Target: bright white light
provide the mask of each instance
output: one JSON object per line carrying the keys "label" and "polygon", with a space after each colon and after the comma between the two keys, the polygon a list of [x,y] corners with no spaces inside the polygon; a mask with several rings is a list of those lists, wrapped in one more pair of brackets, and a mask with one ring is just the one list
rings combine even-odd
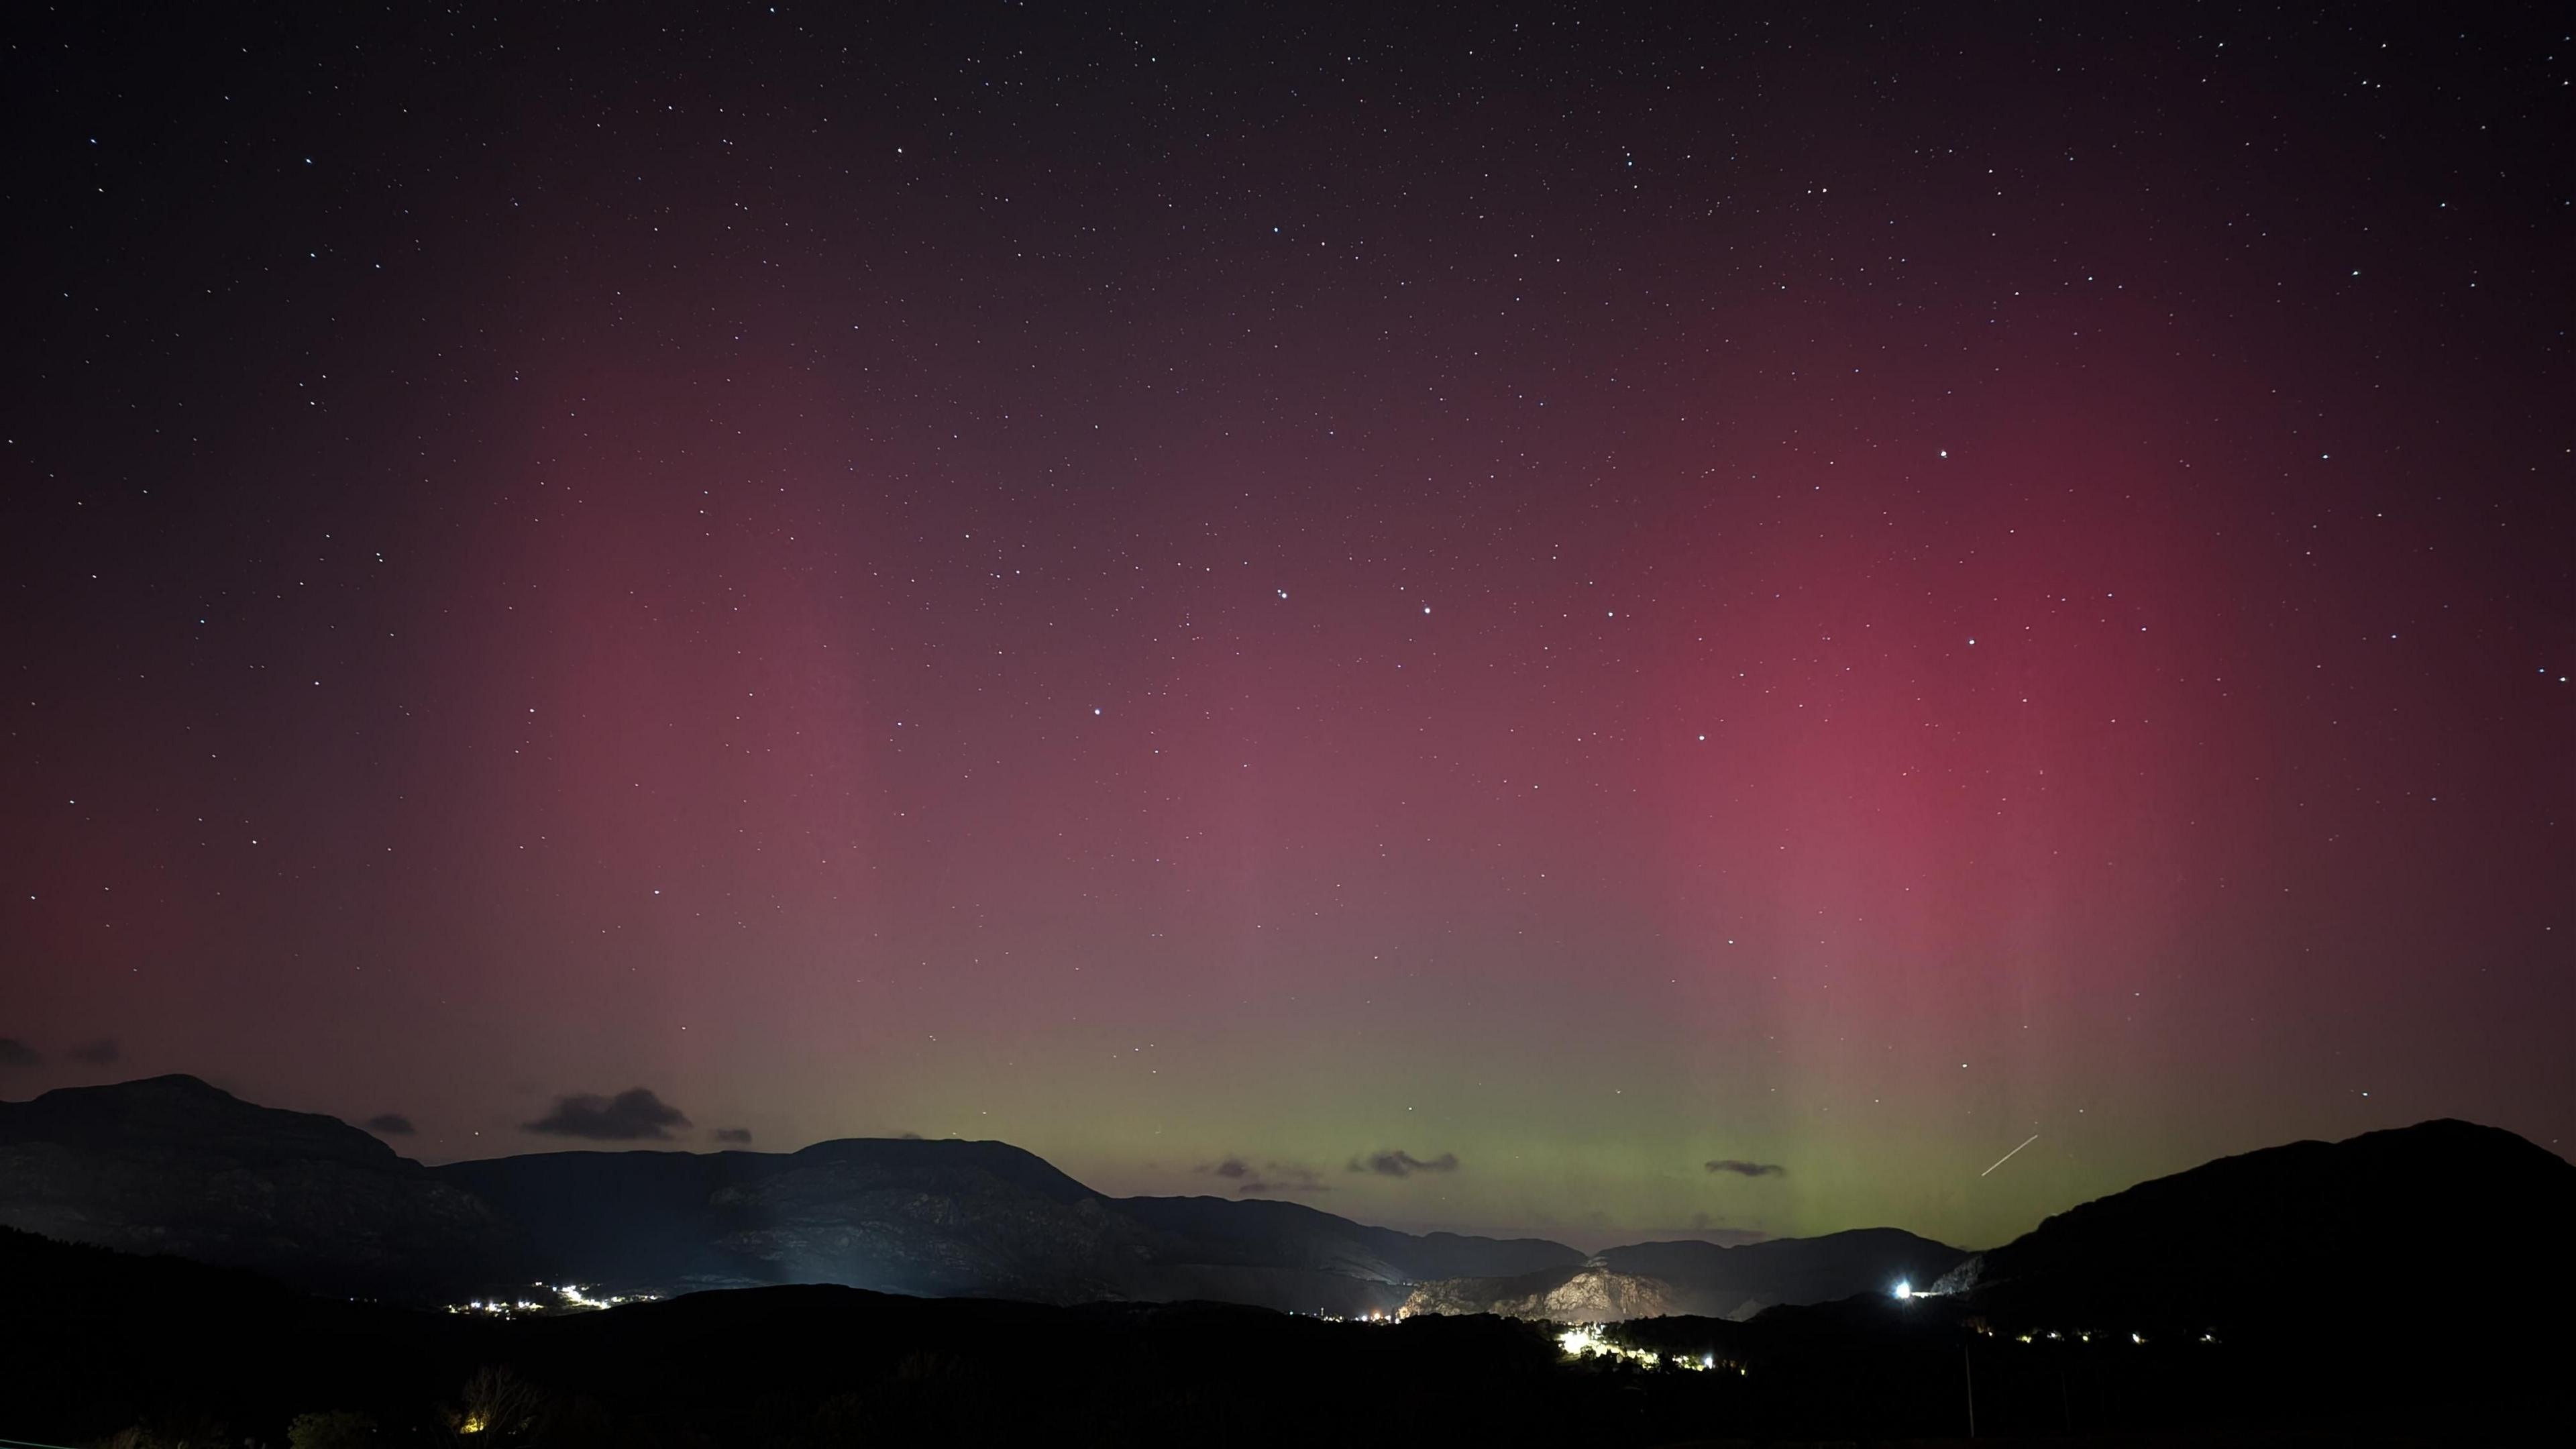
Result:
{"label": "bright white light", "polygon": [[[1653,1367],[1659,1359],[1655,1353],[1612,1343],[1601,1335],[1597,1326],[1577,1326],[1566,1330],[1557,1337],[1560,1348],[1568,1357],[1605,1356],[1628,1360],[1646,1367]],[[1688,1361],[1676,1358],[1672,1362],[1683,1363]]]}
{"label": "bright white light", "polygon": [[1902,1280],[1893,1288],[1893,1296],[1900,1300],[1906,1300],[1914,1296],[1909,1281]]}

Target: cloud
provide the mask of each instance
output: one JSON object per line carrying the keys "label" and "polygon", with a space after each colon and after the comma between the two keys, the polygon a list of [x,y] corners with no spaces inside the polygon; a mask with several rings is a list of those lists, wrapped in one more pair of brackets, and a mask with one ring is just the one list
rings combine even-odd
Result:
{"label": "cloud", "polygon": [[0,1068],[33,1066],[43,1062],[43,1054],[17,1038],[0,1037]]}
{"label": "cloud", "polygon": [[750,1144],[753,1140],[753,1134],[750,1129],[737,1127],[715,1129],[714,1136],[718,1142],[734,1144]]}
{"label": "cloud", "polygon": [[1718,1159],[1705,1162],[1705,1170],[1710,1173],[1725,1173],[1751,1178],[1786,1175],[1786,1167],[1780,1164],[1764,1163],[1738,1159]]}
{"label": "cloud", "polygon": [[1385,1150],[1352,1159],[1347,1170],[1356,1173],[1366,1173],[1404,1179],[1418,1173],[1445,1173],[1457,1171],[1459,1163],[1455,1153],[1444,1153],[1430,1159],[1418,1158],[1403,1150]]}
{"label": "cloud", "polygon": [[610,1141],[670,1138],[670,1128],[692,1125],[678,1108],[663,1102],[649,1089],[636,1087],[607,1098],[591,1094],[576,1094],[560,1097],[551,1113],[535,1121],[522,1124],[523,1130],[534,1133]]}
{"label": "cloud", "polygon": [[892,1134],[896,1139],[901,1140],[914,1141],[925,1140],[923,1133],[911,1130],[902,1130]]}
{"label": "cloud", "polygon": [[1318,1170],[1301,1164],[1272,1161],[1264,1162],[1257,1169],[1240,1155],[1229,1155],[1216,1162],[1203,1164],[1193,1169],[1197,1173],[1219,1177],[1237,1184],[1235,1190],[1238,1195],[1252,1195],[1286,1193],[1318,1193],[1332,1190]]}
{"label": "cloud", "polygon": [[364,1125],[369,1131],[381,1136],[410,1136],[417,1132],[416,1124],[406,1115],[399,1113],[384,1113],[368,1118]]}
{"label": "cloud", "polygon": [[1284,1193],[1318,1193],[1331,1191],[1316,1169],[1293,1163],[1267,1162],[1263,1166],[1261,1173],[1241,1182],[1236,1189],[1238,1195],[1250,1195]]}
{"label": "cloud", "polygon": [[122,1054],[120,1044],[114,1038],[103,1038],[78,1045],[70,1049],[69,1054],[73,1060],[87,1065],[98,1066],[112,1065],[121,1059]]}

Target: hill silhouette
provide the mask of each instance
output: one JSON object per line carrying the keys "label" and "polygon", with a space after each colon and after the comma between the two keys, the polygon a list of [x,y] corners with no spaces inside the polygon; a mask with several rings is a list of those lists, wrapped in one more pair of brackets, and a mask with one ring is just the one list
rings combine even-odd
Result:
{"label": "hill silhouette", "polygon": [[548,1153],[452,1164],[429,1170],[436,1180],[486,1202],[516,1230],[520,1257],[498,1272],[501,1278],[568,1277],[675,1292],[695,1288],[823,1281],[925,1296],[978,1295],[1066,1302],[1128,1295],[1151,1246],[1144,1231],[1108,1210],[1098,1196],[1031,1153],[995,1141],[832,1140],[793,1153],[628,1151]]}
{"label": "hill silhouette", "polygon": [[[2260,1150],[2210,1163],[2065,1211],[2008,1245],[1974,1256],[1889,1228],[1730,1247],[1688,1240],[1616,1246],[1593,1260],[1559,1242],[1399,1233],[1293,1203],[1208,1197],[1110,1199],[1024,1150],[999,1142],[845,1139],[790,1152],[555,1152],[424,1167],[338,1119],[253,1105],[192,1077],[172,1075],[0,1103],[0,1224],[79,1242],[249,1269],[310,1290],[435,1303],[530,1279],[586,1281],[667,1295],[706,1288],[820,1282],[927,1297],[976,1296],[1051,1302],[1216,1300],[1330,1315],[1416,1310],[1623,1317],[1635,1312],[1744,1317],[1765,1307],[1879,1293],[1896,1278],[1935,1283],[1999,1322],[2235,1332],[2389,1311],[2390,1303],[2462,1315],[2508,1312],[2535,1289],[2529,1248],[2576,1215],[2576,1166],[2507,1132],[2454,1121]],[[2414,1270],[2394,1284],[2384,1268],[2399,1248]]]}
{"label": "hill silhouette", "polygon": [[2438,1120],[2332,1143],[2305,1141],[2224,1158],[2072,1208],[2001,1248],[1968,1259],[1940,1287],[1962,1292],[1982,1310],[2019,1321],[2195,1327],[2203,1331],[2393,1315],[2514,1313],[2549,1286],[2541,1277],[2552,1244],[2576,1218],[2576,1166],[2510,1132],[2453,1120]]}
{"label": "hill silhouette", "polygon": [[0,1103],[0,1224],[74,1241],[255,1269],[308,1289],[438,1303],[533,1279],[586,1281],[666,1295],[706,1288],[823,1282],[912,1295],[1006,1297],[1041,1302],[1222,1300],[1340,1316],[1395,1308],[1418,1280],[1579,1264],[1583,1255],[1561,1243],[1396,1232],[1289,1203],[1209,1197],[1116,1199],[1099,1194],[1033,1154],[1001,1142],[844,1138],[785,1153],[571,1150],[423,1167],[336,1118],[256,1106],[190,1076],[169,1076]]}
{"label": "hill silhouette", "polygon": [[55,1090],[26,1102],[0,1102],[0,1225],[135,1252],[177,1254],[208,1263],[253,1268],[301,1285],[328,1291],[421,1295],[481,1273],[505,1251],[510,1229],[479,1196],[444,1182],[368,1134],[328,1116],[256,1106],[188,1075],[168,1075],[119,1084]]}
{"label": "hill silhouette", "polygon": [[1606,1249],[1599,1259],[1616,1271],[1663,1279],[1674,1286],[1683,1312],[1730,1318],[1775,1305],[1809,1303],[1884,1292],[1898,1280],[1928,1283],[1949,1271],[1967,1256],[1963,1251],[1895,1228],[1849,1230],[1810,1239],[1785,1239],[1732,1246],[1689,1240],[1654,1242]]}

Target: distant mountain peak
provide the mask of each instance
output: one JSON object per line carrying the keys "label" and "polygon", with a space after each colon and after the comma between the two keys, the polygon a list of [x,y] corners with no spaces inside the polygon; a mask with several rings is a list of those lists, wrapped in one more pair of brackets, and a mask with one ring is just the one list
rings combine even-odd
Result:
{"label": "distant mountain peak", "polygon": [[146,1150],[223,1153],[258,1158],[324,1158],[388,1167],[402,1160],[388,1144],[333,1116],[258,1105],[191,1074],[173,1073],[110,1084],[56,1088],[26,1102],[0,1104],[0,1139],[40,1136],[107,1150]]}
{"label": "distant mountain peak", "polygon": [[259,1106],[189,1074],[170,1074],[120,1083],[56,1089],[27,1102],[0,1102],[0,1225],[128,1250],[173,1252],[203,1261],[267,1269],[303,1283],[337,1289],[399,1287],[435,1277],[449,1264],[484,1256],[498,1229],[483,1203],[441,1184],[379,1139],[332,1116]]}
{"label": "distant mountain peak", "polygon": [[38,1100],[49,1098],[163,1098],[198,1099],[242,1103],[244,1099],[193,1074],[176,1072],[112,1083],[57,1088],[42,1094]]}

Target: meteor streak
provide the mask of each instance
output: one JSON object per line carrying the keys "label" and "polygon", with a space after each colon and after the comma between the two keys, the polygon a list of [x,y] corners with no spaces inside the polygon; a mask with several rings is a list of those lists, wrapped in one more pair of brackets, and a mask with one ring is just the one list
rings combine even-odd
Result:
{"label": "meteor streak", "polygon": [[2039,1134],[2035,1133],[2005,1154],[1981,1173],[1981,1177],[1989,1175],[2011,1157],[2038,1139]]}

